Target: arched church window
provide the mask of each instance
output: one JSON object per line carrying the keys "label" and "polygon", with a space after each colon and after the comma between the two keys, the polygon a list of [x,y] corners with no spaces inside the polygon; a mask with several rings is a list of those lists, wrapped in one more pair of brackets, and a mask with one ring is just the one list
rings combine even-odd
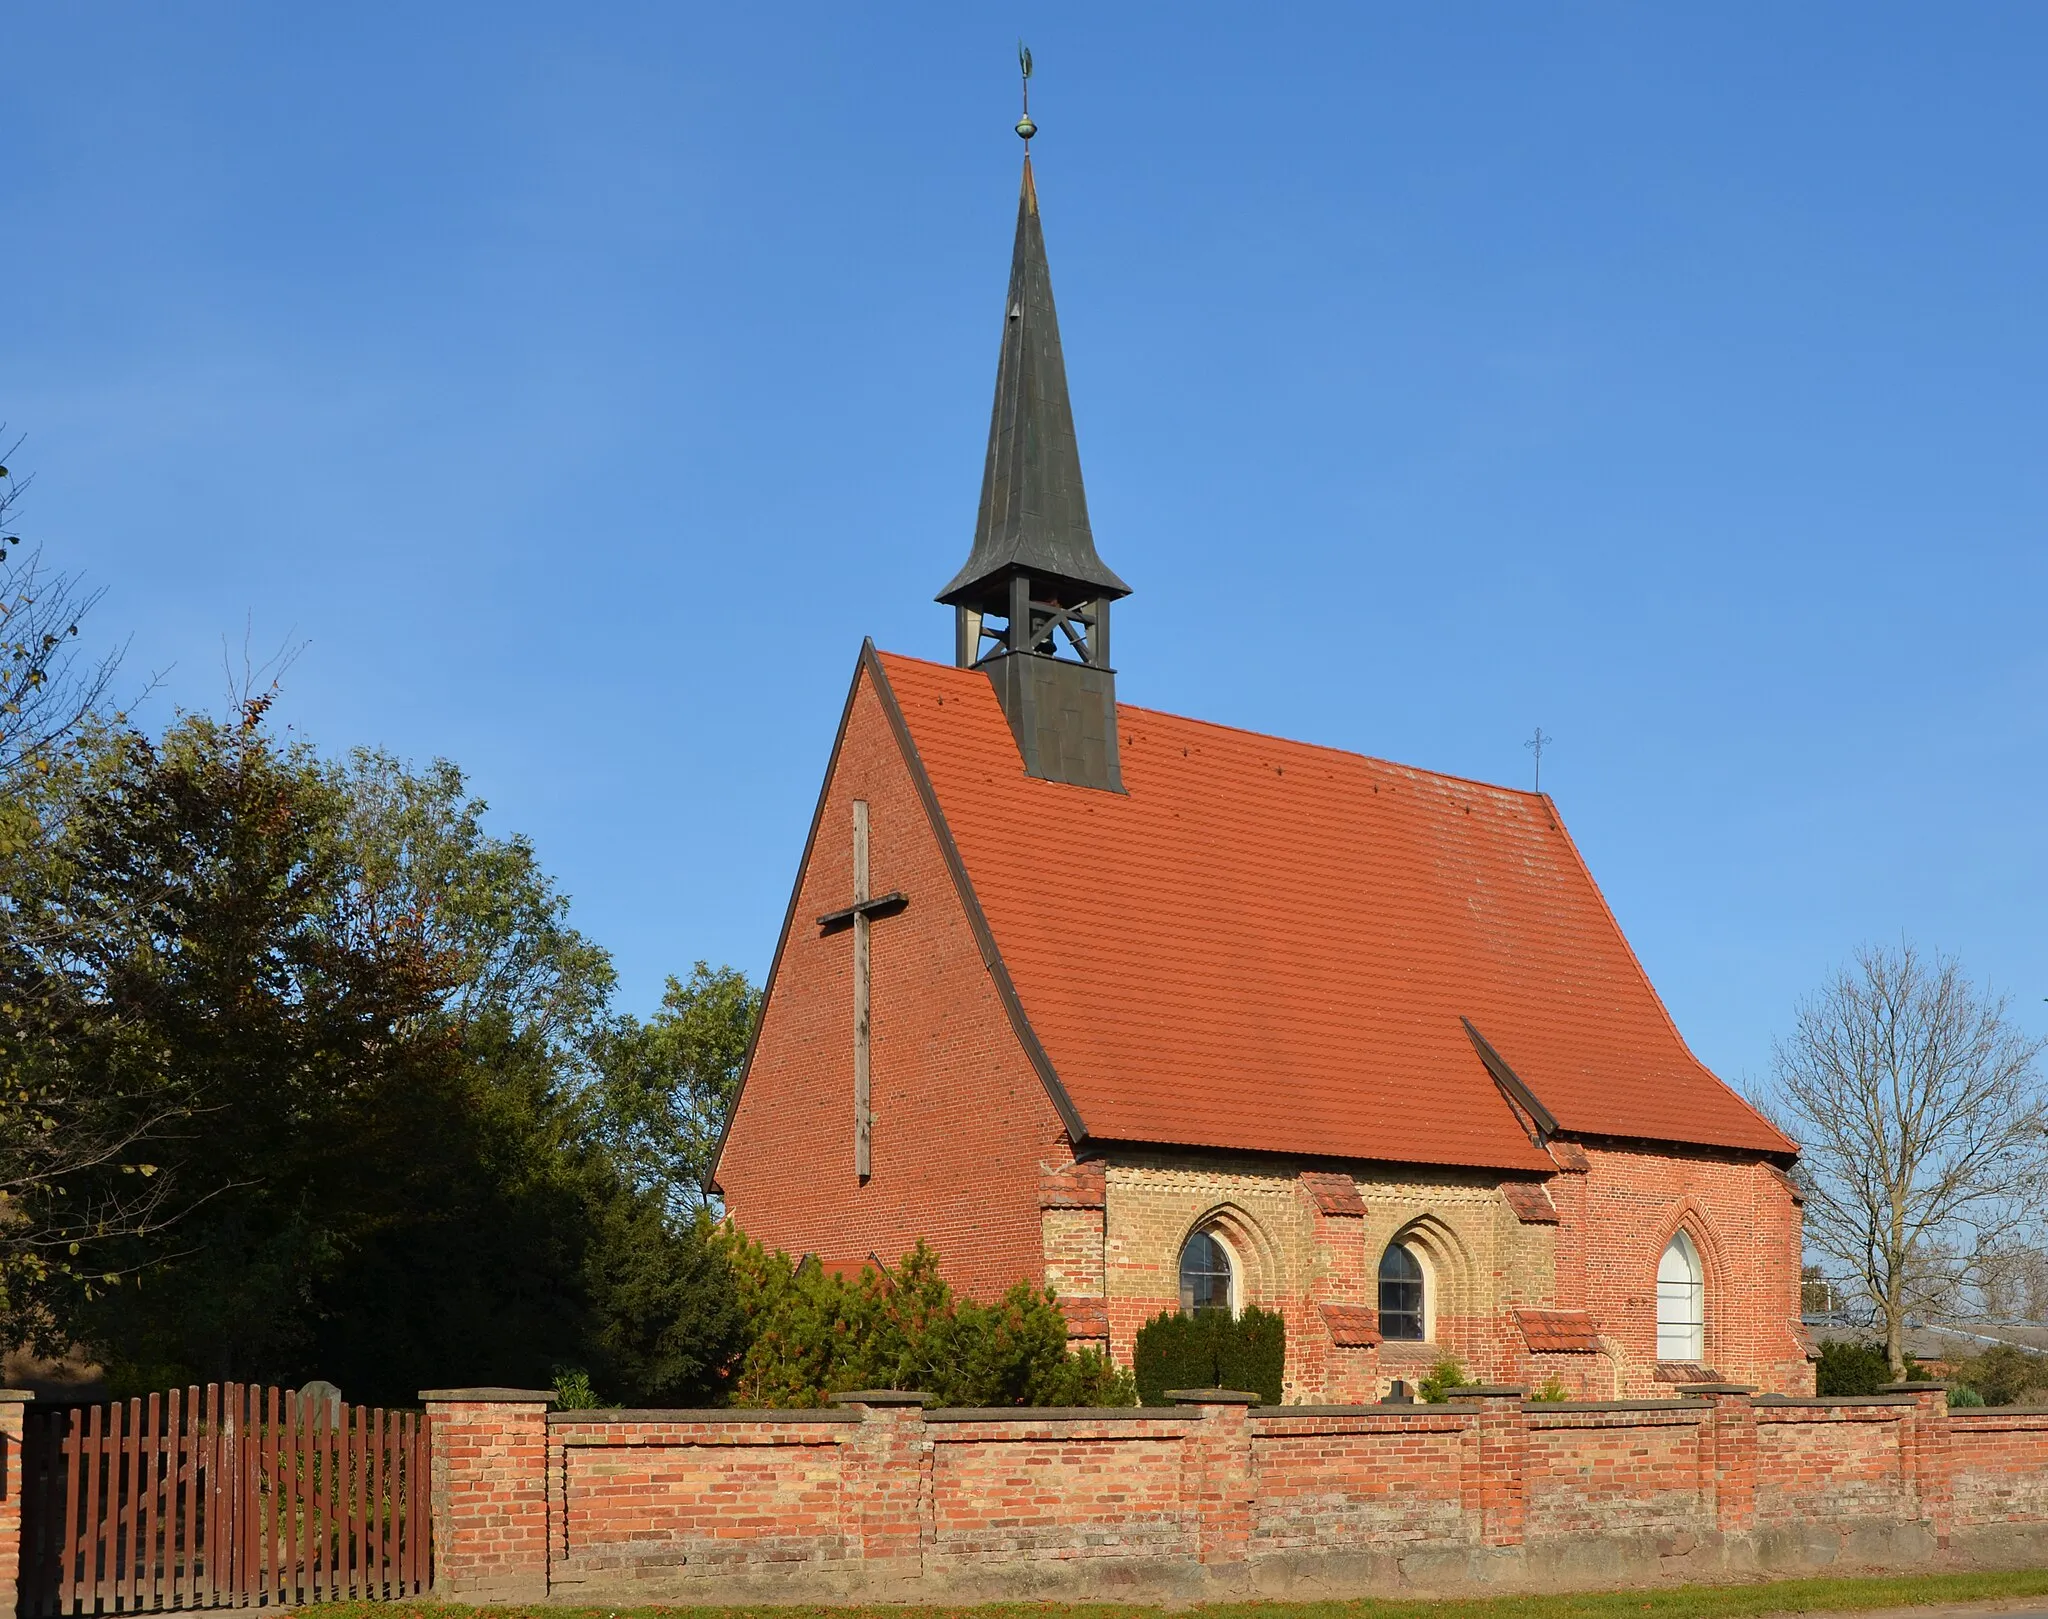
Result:
{"label": "arched church window", "polygon": [[1234,1281],[1230,1253],[1212,1232],[1198,1231],[1188,1239],[1181,1252],[1179,1280],[1181,1309],[1189,1313],[1211,1310],[1234,1311]]}
{"label": "arched church window", "polygon": [[1380,1331],[1383,1339],[1419,1341],[1426,1337],[1425,1282],[1423,1267],[1415,1255],[1407,1246],[1397,1242],[1388,1246],[1381,1259],[1378,1274],[1378,1307]]}
{"label": "arched church window", "polygon": [[1704,1357],[1704,1278],[1699,1255],[1690,1238],[1682,1231],[1675,1234],[1661,1256],[1657,1274],[1657,1358],[1666,1361],[1701,1361]]}

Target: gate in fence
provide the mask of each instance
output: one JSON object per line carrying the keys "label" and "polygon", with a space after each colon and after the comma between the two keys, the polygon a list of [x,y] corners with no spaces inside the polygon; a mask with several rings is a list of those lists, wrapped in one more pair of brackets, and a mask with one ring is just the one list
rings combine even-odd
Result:
{"label": "gate in fence", "polygon": [[28,1415],[23,1454],[23,1530],[20,1613],[25,1619],[409,1597],[426,1591],[430,1576],[430,1468],[426,1417],[344,1404],[317,1396],[233,1383],[189,1388],[137,1400]]}

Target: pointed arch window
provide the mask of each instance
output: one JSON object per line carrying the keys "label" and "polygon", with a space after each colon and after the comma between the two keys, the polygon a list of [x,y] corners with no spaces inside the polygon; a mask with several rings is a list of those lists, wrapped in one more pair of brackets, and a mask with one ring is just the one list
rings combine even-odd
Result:
{"label": "pointed arch window", "polygon": [[1425,1339],[1427,1327],[1425,1277],[1423,1265],[1407,1245],[1395,1241],[1384,1251],[1378,1270],[1378,1310],[1380,1331],[1383,1339],[1417,1341]]}
{"label": "pointed arch window", "polygon": [[1235,1276],[1229,1250],[1212,1231],[1198,1231],[1188,1238],[1181,1253],[1179,1278],[1181,1309],[1189,1314],[1214,1310],[1235,1312]]}
{"label": "pointed arch window", "polygon": [[1682,1230],[1674,1235],[1660,1258],[1657,1274],[1657,1359],[1664,1361],[1696,1362],[1704,1359],[1704,1275],[1697,1248]]}

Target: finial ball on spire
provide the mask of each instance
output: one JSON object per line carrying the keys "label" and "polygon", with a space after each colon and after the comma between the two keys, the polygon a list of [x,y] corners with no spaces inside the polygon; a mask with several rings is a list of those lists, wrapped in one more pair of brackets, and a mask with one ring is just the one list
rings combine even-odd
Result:
{"label": "finial ball on spire", "polygon": [[1036,133],[1036,125],[1027,114],[1020,119],[1015,128],[1018,135],[1028,143]]}

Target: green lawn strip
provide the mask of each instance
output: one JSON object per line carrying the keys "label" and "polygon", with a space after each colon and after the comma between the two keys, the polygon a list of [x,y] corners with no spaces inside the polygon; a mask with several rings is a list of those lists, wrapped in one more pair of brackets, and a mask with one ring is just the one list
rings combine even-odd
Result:
{"label": "green lawn strip", "polygon": [[[1561,1594],[1437,1600],[1361,1600],[1345,1602],[1265,1602],[1206,1604],[1177,1611],[1203,1619],[1642,1619],[1744,1619],[1759,1615],[1863,1611],[2048,1595],[2048,1569],[1798,1580]],[[496,1605],[473,1608],[431,1602],[322,1605],[323,1619],[453,1619],[474,1613],[480,1619],[1130,1619],[1167,1610],[1143,1605],[1022,1603],[969,1606],[673,1606],[591,1607]]]}

